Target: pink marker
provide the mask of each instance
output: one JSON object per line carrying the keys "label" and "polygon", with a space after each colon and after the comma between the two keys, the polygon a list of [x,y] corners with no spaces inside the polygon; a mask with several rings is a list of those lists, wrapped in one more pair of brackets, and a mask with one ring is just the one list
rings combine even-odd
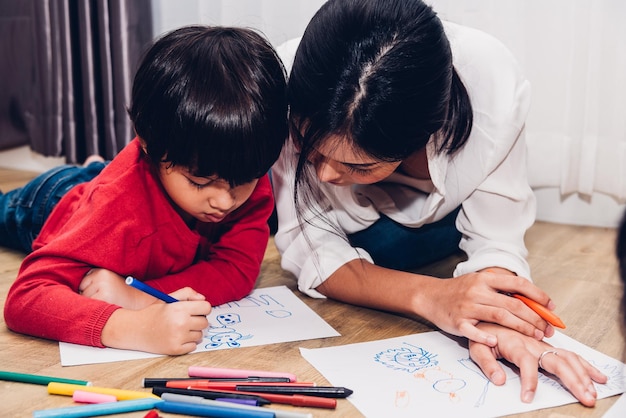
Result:
{"label": "pink marker", "polygon": [[277,377],[288,378],[292,383],[297,381],[296,377],[293,373],[250,370],[238,369],[191,366],[188,369],[188,374],[190,377],[215,378],[237,378],[260,377]]}
{"label": "pink marker", "polygon": [[97,404],[102,403],[106,403],[117,402],[117,398],[113,395],[103,394],[91,392],[77,390],[73,393],[72,397],[75,402],[82,403]]}

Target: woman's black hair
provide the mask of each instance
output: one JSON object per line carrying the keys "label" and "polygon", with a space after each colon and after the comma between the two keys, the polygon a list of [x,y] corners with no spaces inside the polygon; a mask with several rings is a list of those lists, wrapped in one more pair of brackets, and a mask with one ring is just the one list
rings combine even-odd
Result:
{"label": "woman's black hair", "polygon": [[301,167],[317,143],[335,134],[350,141],[367,155],[383,161],[400,161],[426,146],[432,135],[436,135],[439,152],[452,153],[464,145],[472,128],[472,110],[468,95],[452,64],[452,53],[441,22],[432,8],[417,0],[329,0],[319,10],[308,25],[297,51],[289,78],[288,89],[291,131],[301,152]]}
{"label": "woman's black hair", "polygon": [[[295,204],[301,222],[313,223],[315,217],[327,224],[338,234],[344,235],[324,219],[320,210],[325,204],[308,161],[321,142],[331,137],[344,139],[356,151],[380,161],[397,162],[424,148],[431,139],[435,141],[437,151],[452,154],[465,144],[472,128],[473,114],[469,96],[453,65],[452,52],[441,21],[431,7],[419,0],[328,0],[316,13],[307,27],[298,47],[289,77],[287,92],[290,109],[290,132],[300,154],[295,171]],[[302,206],[312,209],[313,217],[304,220]]]}
{"label": "woman's black hair", "polygon": [[264,37],[250,29],[223,27],[187,26],[173,31],[158,39],[147,52],[135,76],[129,113],[137,135],[145,142],[147,155],[155,163],[164,161],[176,166],[186,167],[195,175],[200,177],[217,176],[234,186],[249,182],[264,175],[278,157],[288,133],[285,69],[274,50]]}

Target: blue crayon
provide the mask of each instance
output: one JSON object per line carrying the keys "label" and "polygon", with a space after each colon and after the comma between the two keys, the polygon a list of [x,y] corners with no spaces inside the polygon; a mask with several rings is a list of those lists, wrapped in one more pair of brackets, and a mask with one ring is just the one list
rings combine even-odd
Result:
{"label": "blue crayon", "polygon": [[179,302],[179,301],[171,296],[151,287],[148,285],[136,279],[129,275],[126,279],[126,284],[131,286],[146,293],[155,297],[167,303]]}

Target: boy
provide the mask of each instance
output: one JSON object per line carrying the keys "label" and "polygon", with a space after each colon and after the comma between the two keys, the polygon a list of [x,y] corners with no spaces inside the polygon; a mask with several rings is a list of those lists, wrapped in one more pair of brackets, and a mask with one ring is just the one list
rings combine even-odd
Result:
{"label": "boy", "polygon": [[[175,30],[158,40],[146,54],[135,76],[129,113],[137,135],[93,180],[72,186],[50,213],[8,294],[4,312],[7,326],[16,332],[72,343],[176,355],[192,352],[201,338],[211,306],[242,298],[254,288],[269,236],[268,222],[274,203],[267,172],[278,156],[287,134],[284,68],[269,43],[260,35],[248,29],[193,26]],[[181,301],[169,305],[125,284],[125,276],[133,276]]]}

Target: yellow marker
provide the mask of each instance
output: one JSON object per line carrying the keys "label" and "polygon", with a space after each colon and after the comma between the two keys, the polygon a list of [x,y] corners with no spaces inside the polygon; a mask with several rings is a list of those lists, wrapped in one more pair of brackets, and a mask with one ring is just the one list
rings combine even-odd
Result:
{"label": "yellow marker", "polygon": [[115,396],[118,401],[123,400],[129,400],[147,398],[161,399],[159,397],[151,393],[147,392],[127,390],[89,386],[52,382],[48,383],[48,393],[52,394],[69,396],[73,396],[74,392],[78,390],[83,391]]}

